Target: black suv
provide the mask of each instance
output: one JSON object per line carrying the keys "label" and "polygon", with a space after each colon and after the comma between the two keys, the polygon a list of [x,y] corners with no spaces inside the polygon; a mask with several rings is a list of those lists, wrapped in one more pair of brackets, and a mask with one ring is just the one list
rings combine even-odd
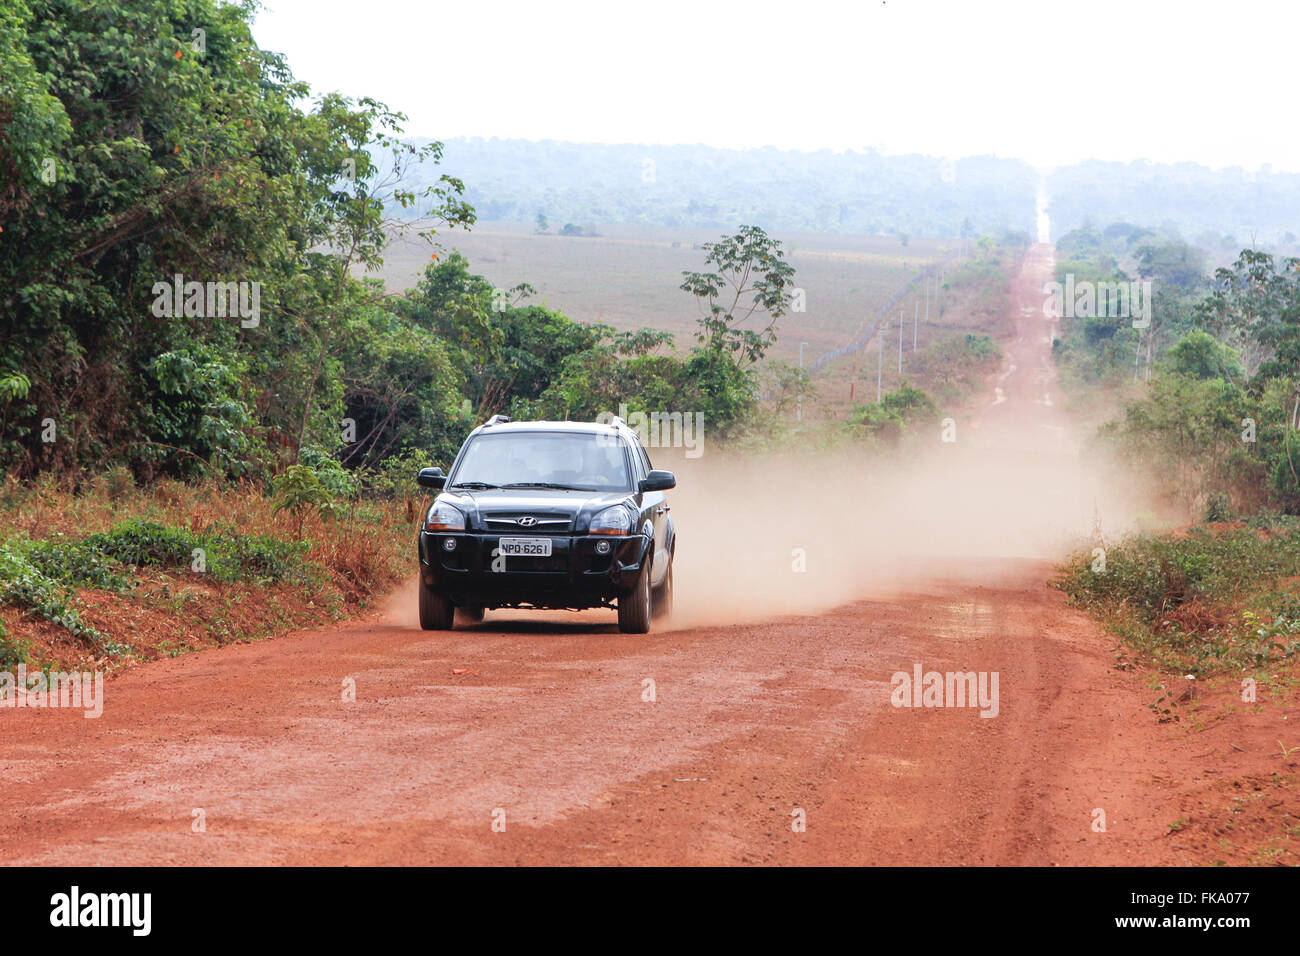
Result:
{"label": "black suv", "polygon": [[499,414],[470,433],[446,476],[439,467],[420,470],[418,481],[421,486],[441,489],[426,514],[419,537],[419,615],[424,630],[450,630],[456,610],[466,622],[479,622],[487,608],[582,609],[616,605],[621,632],[648,633],[652,619],[672,611],[675,531],[664,492],[676,486],[673,473],[654,470],[638,436],[618,418],[611,423],[513,422]]}

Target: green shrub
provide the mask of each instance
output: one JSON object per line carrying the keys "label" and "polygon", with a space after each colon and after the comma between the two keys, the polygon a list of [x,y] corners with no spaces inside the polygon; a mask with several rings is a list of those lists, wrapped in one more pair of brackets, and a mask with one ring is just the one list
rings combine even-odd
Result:
{"label": "green shrub", "polygon": [[76,637],[95,645],[105,645],[103,634],[82,620],[75,606],[72,588],[44,574],[29,558],[31,543],[25,539],[13,538],[0,544],[0,603],[19,607],[67,630]]}
{"label": "green shrub", "polygon": [[201,547],[199,538],[187,529],[162,525],[136,518],[122,523],[107,532],[90,536],[84,542],[85,547],[104,555],[112,557],[123,563],[139,567],[146,566],[179,567],[191,565],[194,550]]}
{"label": "green shrub", "polygon": [[1204,519],[1206,523],[1228,521],[1232,515],[1230,497],[1222,492],[1211,492],[1207,496],[1204,512]]}
{"label": "green shrub", "polygon": [[353,473],[349,471],[336,459],[321,450],[313,448],[304,448],[300,456],[301,463],[312,469],[322,487],[332,496],[337,499],[354,498],[357,492],[357,480]]}
{"label": "green shrub", "polygon": [[125,573],[121,563],[112,556],[98,550],[87,540],[80,541],[33,541],[27,556],[33,565],[45,576],[70,585],[117,591],[129,590],[135,582]]}
{"label": "green shrub", "polygon": [[1073,603],[1098,615],[1122,635],[1131,646],[1149,654],[1160,666],[1201,672],[1227,667],[1241,668],[1265,665],[1270,660],[1293,655],[1300,646],[1300,604],[1292,594],[1276,590],[1283,581],[1300,575],[1300,519],[1274,515],[1265,522],[1274,529],[1264,534],[1252,527],[1217,532],[1198,527],[1185,535],[1136,534],[1106,548],[1104,572],[1091,551],[1077,553],[1062,569],[1057,583],[1070,597]]}
{"label": "green shrub", "polygon": [[314,512],[324,519],[334,514],[336,508],[333,497],[313,468],[305,465],[292,465],[273,481],[276,498],[274,513],[289,511],[296,517],[296,538],[301,540],[303,520],[308,513]]}
{"label": "green shrub", "polygon": [[879,404],[855,405],[850,414],[850,424],[864,427],[868,435],[891,445],[896,445],[904,435],[920,427],[937,422],[939,415],[937,406],[927,393],[905,383],[898,389],[885,394]]}
{"label": "green shrub", "polygon": [[186,570],[201,570],[220,583],[254,579],[277,581],[287,580],[306,581],[314,579],[303,564],[303,557],[310,544],[282,541],[269,535],[243,535],[219,527],[199,535],[184,527],[172,527],[133,518],[104,533],[90,536],[81,543],[80,549],[111,557],[124,564],[139,567],[150,566]]}
{"label": "green shrub", "polygon": [[[399,454],[384,459],[376,469],[366,473],[364,483],[366,495],[398,501],[417,496],[423,492],[416,483],[416,477],[421,468],[435,466],[434,456],[428,451],[417,449],[406,449]],[[450,466],[450,460],[444,464]]]}
{"label": "green shrub", "polygon": [[217,580],[226,581],[256,579],[267,581],[293,581],[297,583],[314,583],[318,577],[304,561],[304,557],[311,543],[284,541],[269,535],[244,535],[220,533],[201,540],[208,545],[208,569]]}
{"label": "green shrub", "polygon": [[28,645],[22,641],[8,638],[2,622],[0,622],[0,669],[11,669],[28,661]]}

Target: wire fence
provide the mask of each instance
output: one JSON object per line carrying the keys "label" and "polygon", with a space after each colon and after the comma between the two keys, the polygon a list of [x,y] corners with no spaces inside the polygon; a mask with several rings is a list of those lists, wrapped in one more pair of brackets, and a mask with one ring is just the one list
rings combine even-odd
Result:
{"label": "wire fence", "polygon": [[823,355],[813,362],[808,368],[809,375],[829,362],[865,348],[872,339],[878,334],[887,314],[891,312],[898,303],[908,295],[920,281],[936,275],[938,271],[963,254],[964,247],[960,247],[943,259],[935,262],[922,269],[917,275],[900,287],[885,305],[880,308],[869,331],[848,344]]}

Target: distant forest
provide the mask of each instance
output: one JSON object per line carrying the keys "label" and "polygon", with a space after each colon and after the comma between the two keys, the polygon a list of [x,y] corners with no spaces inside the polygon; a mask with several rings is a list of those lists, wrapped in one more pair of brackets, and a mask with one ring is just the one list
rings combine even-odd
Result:
{"label": "distant forest", "polygon": [[[889,156],[874,152],[727,150],[697,145],[658,146],[585,144],[513,139],[446,139],[442,165],[402,171],[414,185],[448,173],[467,182],[466,197],[481,219],[537,223],[540,230],[559,232],[567,225],[631,224],[725,228],[752,221],[772,230],[932,237],[1000,235],[1008,231],[1035,233],[1039,173],[1023,161],[987,156],[950,160],[916,155]],[[1251,242],[1293,245],[1300,216],[1300,175],[1232,168],[1216,170],[1192,163],[1170,165],[1089,161],[1052,171],[1045,177],[1054,239],[1077,228],[1119,221],[1177,232],[1204,245],[1238,246]]]}
{"label": "distant forest", "polygon": [[1184,237],[1204,247],[1236,250],[1249,245],[1295,245],[1300,227],[1300,174],[1272,172],[1267,165],[1254,175],[1236,166],[1218,170],[1194,163],[1160,164],[1137,161],[1128,164],[1090,161],[1055,170],[1047,179],[1054,240],[1074,229],[1120,221],[1151,228],[1177,229]]}
{"label": "distant forest", "polygon": [[[846,233],[872,235],[965,236],[1033,229],[1038,176],[1024,162],[986,157],[948,161],[916,155],[894,157],[872,152],[841,153],[780,151],[774,148],[742,151],[696,146],[603,145],[509,139],[447,139],[442,165],[427,168],[430,181],[445,172],[466,181],[466,197],[483,220],[535,222],[540,213],[551,231],[561,231],[566,224],[633,224],[726,229],[750,221],[770,230]],[[418,184],[424,171],[402,170]]]}

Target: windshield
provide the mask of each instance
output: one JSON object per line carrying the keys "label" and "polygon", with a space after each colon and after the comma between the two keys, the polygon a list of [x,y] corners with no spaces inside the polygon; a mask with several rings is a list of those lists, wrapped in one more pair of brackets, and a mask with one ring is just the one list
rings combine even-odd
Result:
{"label": "windshield", "polygon": [[622,491],[631,489],[631,483],[621,441],[612,441],[608,435],[570,432],[514,432],[476,436],[469,444],[449,483],[449,487],[552,487],[591,491]]}

